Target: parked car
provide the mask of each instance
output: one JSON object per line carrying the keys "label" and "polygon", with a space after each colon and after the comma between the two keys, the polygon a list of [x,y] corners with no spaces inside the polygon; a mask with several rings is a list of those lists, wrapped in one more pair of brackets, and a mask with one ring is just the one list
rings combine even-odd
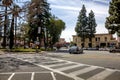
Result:
{"label": "parked car", "polygon": [[111,53],[118,53],[116,52],[120,53],[120,49],[112,48],[108,51]]}
{"label": "parked car", "polygon": [[87,50],[97,50],[99,49],[95,47],[93,48],[87,48]]}
{"label": "parked car", "polygon": [[83,53],[83,49],[78,47],[79,46],[73,46],[71,47],[70,47],[69,51],[70,55],[71,53],[75,53],[78,54]]}
{"label": "parked car", "polygon": [[107,48],[99,48],[99,51],[109,51],[111,49]]}

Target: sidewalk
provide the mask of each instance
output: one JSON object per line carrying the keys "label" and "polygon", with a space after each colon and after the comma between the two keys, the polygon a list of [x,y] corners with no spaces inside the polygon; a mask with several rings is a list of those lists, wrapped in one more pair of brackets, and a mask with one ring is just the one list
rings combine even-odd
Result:
{"label": "sidewalk", "polygon": [[3,54],[4,54],[4,52],[0,50],[0,55]]}

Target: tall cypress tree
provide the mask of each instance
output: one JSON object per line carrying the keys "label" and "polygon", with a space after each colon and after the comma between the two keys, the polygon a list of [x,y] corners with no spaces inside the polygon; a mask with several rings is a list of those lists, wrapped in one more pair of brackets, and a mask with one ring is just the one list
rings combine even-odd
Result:
{"label": "tall cypress tree", "polygon": [[91,13],[90,11],[88,18],[88,22],[89,34],[88,35],[90,36],[88,36],[90,40],[91,44],[90,42],[89,47],[92,47],[92,37],[94,37],[94,33],[96,33],[96,26],[97,26],[94,13],[91,9]]}
{"label": "tall cypress tree", "polygon": [[81,37],[83,43],[81,44],[83,48],[84,46],[85,39],[86,37],[88,32],[86,31],[87,25],[87,21],[86,10],[85,5],[83,5],[81,11],[79,12],[78,19],[76,25],[75,30],[78,36]]}
{"label": "tall cypress tree", "polygon": [[113,0],[110,2],[109,11],[109,17],[106,18],[105,27],[110,31],[108,32],[112,34],[116,33],[118,34],[119,37],[120,35],[120,0]]}

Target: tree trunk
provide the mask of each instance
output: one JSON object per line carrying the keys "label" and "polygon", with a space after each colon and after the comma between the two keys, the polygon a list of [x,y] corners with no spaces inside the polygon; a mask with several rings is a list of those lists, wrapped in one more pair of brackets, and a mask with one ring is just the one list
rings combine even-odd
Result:
{"label": "tree trunk", "polygon": [[12,49],[14,44],[14,15],[13,13],[12,19],[10,32],[10,39],[9,48]]}
{"label": "tree trunk", "polygon": [[6,34],[7,22],[7,5],[5,8],[5,18],[4,27],[4,31],[3,44],[3,48],[6,48]]}

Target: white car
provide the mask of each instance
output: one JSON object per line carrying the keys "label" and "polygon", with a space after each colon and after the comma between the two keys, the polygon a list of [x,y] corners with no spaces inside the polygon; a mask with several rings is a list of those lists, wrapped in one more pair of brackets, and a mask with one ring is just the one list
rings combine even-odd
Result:
{"label": "white car", "polygon": [[73,46],[71,47],[70,47],[69,51],[70,55],[71,53],[75,53],[78,54],[83,53],[83,49],[78,47],[79,46]]}

